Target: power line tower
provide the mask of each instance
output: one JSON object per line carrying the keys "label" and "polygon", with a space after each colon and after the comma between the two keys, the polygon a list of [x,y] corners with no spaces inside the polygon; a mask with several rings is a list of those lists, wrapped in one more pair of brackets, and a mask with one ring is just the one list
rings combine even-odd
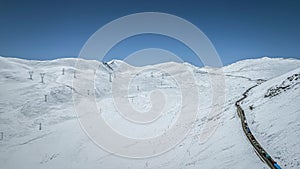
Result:
{"label": "power line tower", "polygon": [[33,78],[32,77],[34,72],[32,71],[28,71],[29,75],[29,79],[33,80]]}
{"label": "power line tower", "polygon": [[44,79],[45,73],[40,73],[41,79],[41,83],[44,83]]}
{"label": "power line tower", "polygon": [[47,94],[43,95],[45,96],[45,100],[43,101],[47,102],[48,98],[48,95]]}
{"label": "power line tower", "polygon": [[0,140],[3,140],[4,138],[4,132],[0,132]]}
{"label": "power line tower", "polygon": [[109,82],[112,82],[112,73],[109,73]]}
{"label": "power line tower", "polygon": [[74,78],[76,78],[76,70],[74,70]]}

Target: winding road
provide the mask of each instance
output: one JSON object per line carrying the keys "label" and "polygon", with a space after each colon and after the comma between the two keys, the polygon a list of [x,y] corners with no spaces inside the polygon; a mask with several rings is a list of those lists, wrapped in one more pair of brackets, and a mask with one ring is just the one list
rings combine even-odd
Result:
{"label": "winding road", "polygon": [[246,98],[249,91],[255,87],[259,85],[258,84],[253,86],[248,89],[243,93],[243,97],[237,101],[236,101],[235,105],[237,108],[237,113],[241,120],[242,127],[245,134],[250,142],[254,148],[256,153],[260,158],[263,161],[272,169],[281,169],[281,168],[273,159],[263,148],[255,138],[250,130],[250,129],[248,126],[247,119],[246,119],[244,111],[240,105],[241,102]]}

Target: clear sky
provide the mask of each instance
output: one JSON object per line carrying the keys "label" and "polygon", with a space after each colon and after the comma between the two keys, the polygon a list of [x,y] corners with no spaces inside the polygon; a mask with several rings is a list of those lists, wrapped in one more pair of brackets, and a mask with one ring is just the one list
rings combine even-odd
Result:
{"label": "clear sky", "polygon": [[[300,58],[300,0],[253,0],[249,1],[239,0],[235,1],[231,0],[228,1],[224,0],[196,1],[187,0],[183,1],[169,0],[153,0],[149,1],[135,0],[128,1],[124,0],[94,1],[65,1],[45,0],[41,1],[25,0],[27,1],[4,0],[0,0],[0,55],[30,59],[45,60],[63,57],[76,57],[84,44],[91,35],[102,26],[111,21],[125,15],[140,12],[163,12],[173,14],[183,18],[194,24],[202,30],[212,42],[220,56],[222,62],[226,65],[245,58],[255,58],[263,56]],[[160,47],[182,56],[184,60],[196,65],[201,65],[187,52],[187,48],[171,39],[159,37],[154,35],[146,35],[133,37],[121,43],[108,54],[106,61],[115,58],[120,59],[133,52],[145,48],[149,48]],[[126,42],[126,46],[121,44]],[[166,44],[175,44],[170,46]]]}

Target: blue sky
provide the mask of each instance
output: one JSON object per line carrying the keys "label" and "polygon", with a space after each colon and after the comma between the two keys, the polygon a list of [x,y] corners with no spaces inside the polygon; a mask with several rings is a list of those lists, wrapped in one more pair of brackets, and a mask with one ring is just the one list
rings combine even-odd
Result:
{"label": "blue sky", "polygon": [[[300,58],[300,1],[294,0],[285,1],[283,0],[246,1],[242,0],[234,1],[218,1],[214,0],[210,1],[186,1],[166,0],[160,1],[156,0],[148,1],[134,0],[130,1],[112,0],[106,2],[96,1],[34,1],[30,0],[24,1],[4,0],[0,0],[0,55],[30,59],[45,60],[63,57],[76,57],[87,40],[94,32],[107,23],[122,16],[139,12],[163,12],[172,14],[183,18],[194,24],[204,32],[214,45],[222,61],[225,65],[247,58],[255,58],[263,56]],[[168,50],[182,57],[184,61],[197,65],[201,65],[195,56],[183,45],[171,39],[152,35],[134,37],[124,41],[114,48],[108,55],[106,61],[114,58],[121,59],[133,52],[145,48],[150,48],[159,47]]]}

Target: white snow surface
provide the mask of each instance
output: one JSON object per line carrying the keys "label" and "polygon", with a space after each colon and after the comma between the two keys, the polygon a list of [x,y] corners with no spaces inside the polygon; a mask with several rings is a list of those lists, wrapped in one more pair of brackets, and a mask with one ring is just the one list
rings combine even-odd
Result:
{"label": "white snow surface", "polygon": [[[200,68],[185,64],[194,75],[199,93],[200,104],[197,118],[193,127],[183,141],[166,153],[149,158],[136,159],[120,157],[99,148],[85,133],[81,127],[74,108],[72,96],[75,91],[72,84],[75,71],[78,76],[82,71],[96,71],[95,82],[95,97],[103,116],[111,126],[123,134],[133,137],[146,137],[158,135],[172,126],[180,95],[177,89],[177,85],[170,76],[165,76],[165,81],[161,82],[162,75],[154,70],[163,68],[173,73],[180,78],[184,78],[185,72],[177,68],[179,63],[167,63],[151,66],[154,71],[140,73],[134,86],[129,87],[129,100],[136,109],[143,111],[150,108],[149,93],[153,88],[158,88],[166,93],[168,101],[164,109],[167,113],[158,121],[156,125],[139,128],[123,120],[118,114],[111,96],[111,87],[108,74],[113,72],[105,65],[96,61],[82,61],[86,63],[79,69],[75,67],[76,59],[60,59],[49,61],[37,61],[0,57],[0,130],[3,134],[3,138],[0,142],[0,159],[1,169],[99,169],[158,169],[171,169],[178,168],[191,169],[198,168],[215,169],[268,168],[257,156],[243,132],[234,104],[241,96],[244,91],[255,84],[257,79],[268,80],[252,90],[243,104],[246,115],[250,123],[249,125],[257,139],[276,161],[285,168],[299,168],[300,150],[300,113],[299,104],[300,98],[299,79],[288,83],[285,79],[300,72],[300,61],[295,59],[282,59],[266,58],[246,60],[224,67],[226,100],[221,112],[212,118],[207,117],[212,107],[211,102],[211,87],[209,76],[217,76],[209,73],[211,68]],[[212,136],[205,143],[200,143],[199,139],[201,132],[207,121],[218,120],[219,124]],[[141,68],[130,69],[120,61],[113,61],[108,64],[118,73],[137,74]],[[269,89],[280,85],[284,82],[291,87],[272,97],[264,97]],[[44,83],[40,83],[40,73],[45,73]],[[33,80],[29,79],[28,71],[34,71]],[[250,105],[254,106],[254,110],[248,110]],[[140,87],[142,91],[137,91],[136,84]],[[38,130],[41,122],[43,130]],[[76,93],[84,96],[88,93]],[[62,76],[62,69],[66,71]],[[45,102],[45,95],[47,95],[47,102]]]}
{"label": "white snow surface", "polygon": [[[255,136],[266,149],[283,168],[300,168],[300,106],[300,67],[294,70],[272,79],[253,89],[249,94],[242,106],[244,107],[245,113],[250,124],[250,127]],[[253,110],[249,110],[249,106],[253,106]]]}

